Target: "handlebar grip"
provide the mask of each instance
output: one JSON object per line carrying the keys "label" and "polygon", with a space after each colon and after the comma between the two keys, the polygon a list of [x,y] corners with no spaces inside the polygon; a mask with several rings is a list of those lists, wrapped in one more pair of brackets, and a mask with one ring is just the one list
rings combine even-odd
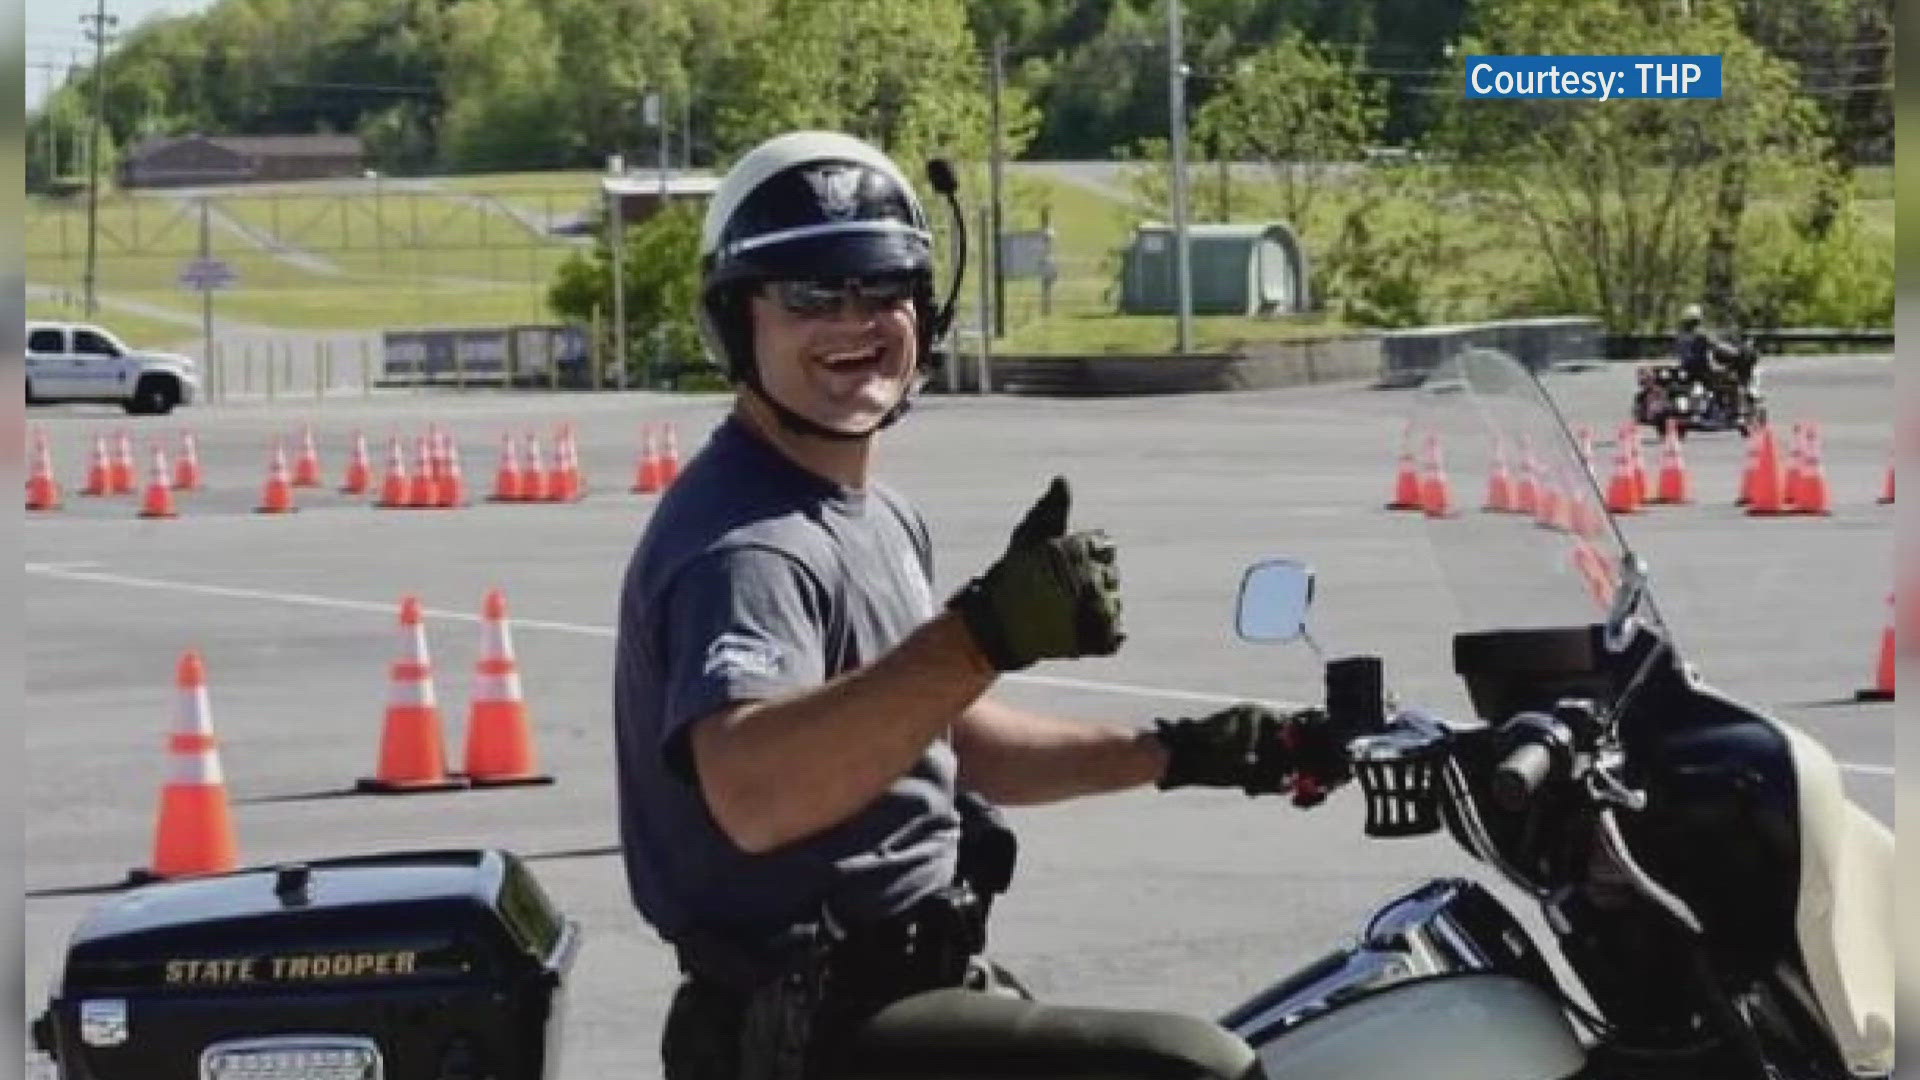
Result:
{"label": "handlebar grip", "polygon": [[1549,774],[1553,765],[1553,753],[1538,742],[1529,741],[1521,744],[1507,754],[1494,772],[1491,783],[1491,793],[1504,809],[1516,812],[1522,810]]}
{"label": "handlebar grip", "polygon": [[1327,714],[1337,730],[1350,734],[1374,734],[1385,730],[1386,717],[1382,660],[1375,656],[1355,656],[1328,661],[1324,669]]}

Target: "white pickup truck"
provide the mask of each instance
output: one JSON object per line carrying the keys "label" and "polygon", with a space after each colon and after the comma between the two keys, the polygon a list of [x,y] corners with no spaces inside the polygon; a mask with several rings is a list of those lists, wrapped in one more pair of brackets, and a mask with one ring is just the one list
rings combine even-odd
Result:
{"label": "white pickup truck", "polygon": [[27,405],[57,402],[97,402],[121,404],[128,413],[166,414],[176,405],[193,403],[201,394],[200,377],[195,360],[186,356],[132,349],[109,331],[97,325],[46,321],[27,321],[25,396]]}

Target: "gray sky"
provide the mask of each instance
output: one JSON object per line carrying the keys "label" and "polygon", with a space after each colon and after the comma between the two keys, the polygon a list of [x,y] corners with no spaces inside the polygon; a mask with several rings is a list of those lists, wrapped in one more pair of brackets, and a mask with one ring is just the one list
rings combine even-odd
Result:
{"label": "gray sky", "polygon": [[[92,45],[88,42],[80,16],[95,11],[98,0],[25,0],[23,17],[26,60],[25,79],[25,100],[28,111],[36,108],[50,86],[57,86],[64,78],[66,68],[75,52],[90,60]],[[213,0],[106,0],[106,13],[119,19],[116,30],[126,30],[154,15],[174,15],[191,13],[211,6]],[[58,70],[47,70],[43,65],[58,65]]]}

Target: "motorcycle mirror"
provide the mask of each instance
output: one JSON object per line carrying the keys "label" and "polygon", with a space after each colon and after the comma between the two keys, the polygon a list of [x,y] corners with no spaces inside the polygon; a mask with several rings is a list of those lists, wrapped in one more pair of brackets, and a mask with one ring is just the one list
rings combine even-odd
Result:
{"label": "motorcycle mirror", "polygon": [[1288,642],[1306,633],[1306,615],[1312,601],[1315,581],[1312,569],[1298,559],[1276,558],[1261,561],[1250,567],[1243,576],[1236,607],[1236,632],[1245,641]]}

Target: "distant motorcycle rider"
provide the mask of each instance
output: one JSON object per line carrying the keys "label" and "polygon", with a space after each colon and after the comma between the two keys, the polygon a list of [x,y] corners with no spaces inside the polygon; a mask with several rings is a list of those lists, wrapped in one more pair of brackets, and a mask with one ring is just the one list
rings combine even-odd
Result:
{"label": "distant motorcycle rider", "polygon": [[1688,303],[1681,313],[1679,333],[1676,337],[1675,348],[1680,365],[1689,379],[1703,387],[1712,388],[1719,382],[1720,364],[1724,364],[1738,382],[1745,384],[1747,377],[1741,373],[1741,349],[1704,330],[1704,313],[1700,303]]}

